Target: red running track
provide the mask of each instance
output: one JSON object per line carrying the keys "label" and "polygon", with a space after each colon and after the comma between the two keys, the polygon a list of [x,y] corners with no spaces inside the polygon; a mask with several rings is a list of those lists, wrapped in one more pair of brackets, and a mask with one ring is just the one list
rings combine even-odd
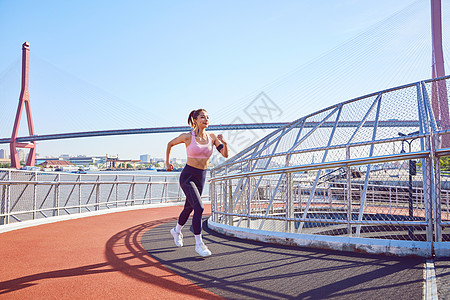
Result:
{"label": "red running track", "polygon": [[[0,298],[5,299],[179,299],[222,299],[222,298],[194,284],[166,268],[149,255],[141,245],[141,236],[152,227],[175,220],[182,209],[180,206],[170,206],[113,213],[46,224],[0,233]],[[205,205],[205,214],[210,214],[210,205]]]}

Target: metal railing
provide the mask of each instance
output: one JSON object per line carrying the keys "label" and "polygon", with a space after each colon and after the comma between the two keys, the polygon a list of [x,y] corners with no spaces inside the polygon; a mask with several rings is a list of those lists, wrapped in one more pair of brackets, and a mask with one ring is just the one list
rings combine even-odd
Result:
{"label": "metal railing", "polygon": [[[211,174],[210,191],[212,206],[212,222],[237,227],[291,233],[302,233],[318,235],[361,237],[380,239],[435,242],[450,241],[449,197],[450,191],[450,177],[444,175],[439,159],[450,155],[450,140],[448,119],[438,120],[434,117],[435,110],[434,99],[448,95],[449,76],[438,79],[418,82],[382,91],[341,103],[299,119],[271,133],[213,170]],[[402,124],[407,122],[411,125],[405,128]],[[305,124],[316,124],[306,128]]]}
{"label": "metal railing", "polygon": [[[0,225],[34,219],[93,211],[104,210],[121,207],[159,203],[177,202],[184,201],[185,197],[178,183],[179,174],[165,173],[148,175],[130,174],[126,172],[111,173],[107,172],[99,172],[95,174],[81,174],[14,170],[10,169],[0,169]],[[208,197],[207,192],[204,197]]]}

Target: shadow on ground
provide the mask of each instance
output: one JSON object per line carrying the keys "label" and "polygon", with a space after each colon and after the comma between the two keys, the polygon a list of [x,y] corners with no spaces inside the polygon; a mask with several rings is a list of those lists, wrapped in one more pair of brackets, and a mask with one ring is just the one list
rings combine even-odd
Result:
{"label": "shadow on ground", "polygon": [[119,272],[133,278],[150,284],[159,286],[171,291],[176,291],[182,294],[187,294],[199,298],[215,298],[210,293],[206,293],[204,289],[194,285],[179,284],[176,280],[172,280],[163,276],[156,275],[149,271],[149,267],[158,268],[166,270],[166,268],[150,257],[148,253],[142,246],[140,242],[142,235],[153,227],[176,220],[174,217],[143,223],[123,230],[118,232],[109,238],[105,246],[105,253],[106,261],[103,259],[97,263],[82,265],[71,268],[65,268],[32,274],[0,282],[0,298],[5,297],[12,297],[10,293],[40,284],[44,281],[51,279],[85,277],[87,281],[93,274],[112,273]]}
{"label": "shadow on ground", "polygon": [[203,224],[203,239],[213,253],[211,257],[203,258],[196,255],[194,248],[194,238],[185,225],[184,234],[184,247],[177,249],[169,232],[176,222],[169,222],[155,227],[144,233],[141,243],[144,249],[168,268],[198,285],[228,299],[290,299],[321,299],[325,298],[344,299],[423,299],[423,270],[424,258],[402,258],[338,252],[285,246],[242,240],[225,236],[208,229],[206,223]]}

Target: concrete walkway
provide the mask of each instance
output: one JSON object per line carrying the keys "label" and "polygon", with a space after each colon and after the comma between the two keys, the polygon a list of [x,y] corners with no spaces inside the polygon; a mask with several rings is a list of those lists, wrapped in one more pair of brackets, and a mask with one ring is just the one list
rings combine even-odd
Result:
{"label": "concrete walkway", "polygon": [[196,299],[200,298],[211,299],[220,298],[169,270],[149,255],[139,242],[142,235],[153,227],[175,220],[181,209],[179,206],[171,206],[114,213],[65,221],[16,230],[0,234],[0,297],[6,299]]}

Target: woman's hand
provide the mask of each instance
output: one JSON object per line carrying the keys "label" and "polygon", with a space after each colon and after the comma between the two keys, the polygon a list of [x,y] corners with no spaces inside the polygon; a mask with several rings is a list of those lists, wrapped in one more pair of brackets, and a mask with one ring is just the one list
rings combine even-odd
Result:
{"label": "woman's hand", "polygon": [[217,137],[220,142],[225,145],[227,145],[227,143],[224,138],[222,134],[219,134]]}
{"label": "woman's hand", "polygon": [[173,171],[174,170],[174,166],[170,163],[166,164],[166,170],[169,171]]}

